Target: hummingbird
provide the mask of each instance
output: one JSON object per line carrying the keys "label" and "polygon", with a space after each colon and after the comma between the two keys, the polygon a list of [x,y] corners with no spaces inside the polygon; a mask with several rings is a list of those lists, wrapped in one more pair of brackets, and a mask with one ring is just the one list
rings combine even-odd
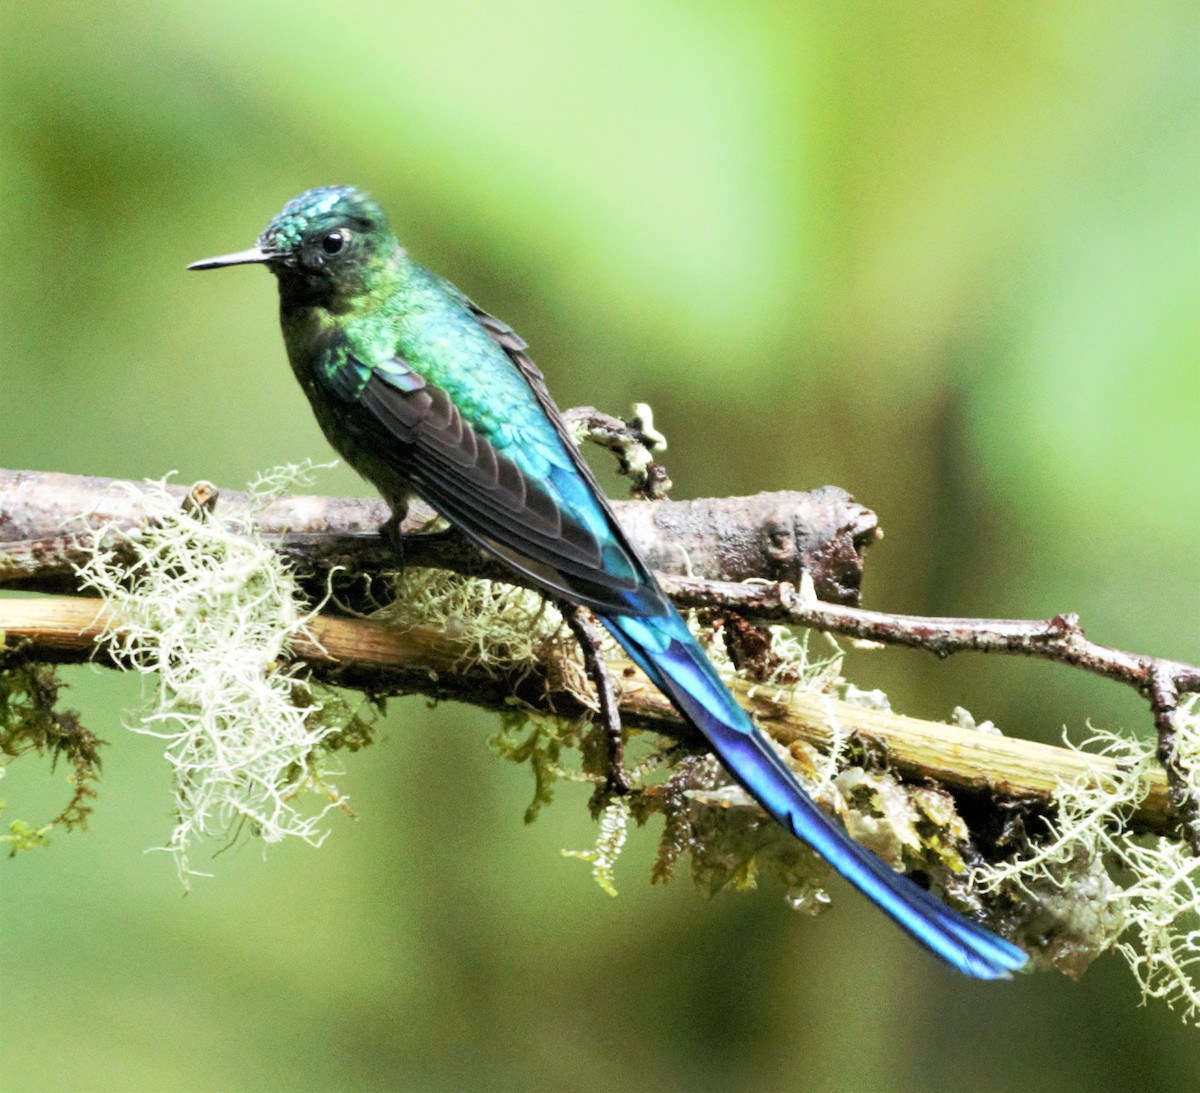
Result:
{"label": "hummingbird", "polygon": [[1028,961],[1024,952],[949,907],[859,845],[819,810],[772,744],[739,705],[627,536],[574,443],[525,342],[510,327],[478,306],[458,288],[415,262],[397,240],[380,205],[356,187],[338,186],[308,190],[287,203],[248,250],[195,262],[192,271],[246,264],[264,264],[278,279],[282,333],[291,366],[329,443],[388,501],[396,530],[415,494],[474,542],[546,594],[593,612],[637,666],[701,735],[726,769],[772,818],[803,841],[925,947],[963,974],[983,979],[1007,978]]}

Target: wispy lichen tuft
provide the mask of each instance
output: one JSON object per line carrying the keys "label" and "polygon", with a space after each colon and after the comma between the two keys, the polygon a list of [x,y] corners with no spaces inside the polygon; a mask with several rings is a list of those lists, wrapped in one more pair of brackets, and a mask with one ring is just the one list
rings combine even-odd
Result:
{"label": "wispy lichen tuft", "polygon": [[[574,644],[558,610],[538,592],[497,581],[464,577],[444,570],[411,567],[395,575],[395,600],[371,616],[376,620],[401,629],[407,626],[434,626],[461,647],[461,667],[477,667],[500,676],[533,670],[544,662],[556,665],[570,661]],[[582,667],[575,671],[568,665],[564,670],[584,689]]]}
{"label": "wispy lichen tuft", "polygon": [[[545,673],[547,687],[570,691],[585,707],[597,707],[574,641],[557,608],[537,592],[498,581],[470,578],[447,571],[412,567],[395,576],[395,598],[372,618],[401,629],[408,626],[434,627],[456,642],[461,651],[458,664],[462,670],[478,668],[489,674],[514,679],[536,672]],[[590,777],[564,764],[563,751],[581,749],[587,726],[570,719],[535,717],[517,699],[503,716],[500,731],[489,741],[493,752],[511,761],[531,766],[535,782],[534,794],[525,816],[528,823],[553,799],[553,785],[562,778],[585,782]]]}
{"label": "wispy lichen tuft", "polygon": [[[1180,1010],[1186,1020],[1200,1025],[1200,861],[1180,842],[1169,837],[1130,833],[1126,820],[1146,794],[1148,773],[1155,761],[1152,745],[1093,728],[1093,737],[1074,749],[1118,759],[1118,774],[1085,774],[1056,792],[1051,817],[1039,820],[1035,830],[1018,830],[1013,837],[1020,849],[1008,860],[976,871],[972,881],[982,891],[1004,894],[1025,906],[1026,937],[1020,938],[1040,962],[1078,976],[1100,952],[1114,948],[1128,963],[1141,989],[1144,1001],[1157,998]],[[1180,754],[1194,765],[1200,750],[1200,696],[1192,696],[1173,714]]]}
{"label": "wispy lichen tuft", "polygon": [[[304,633],[308,615],[294,578],[277,553],[258,538],[251,515],[232,525],[216,514],[181,508],[159,482],[136,491],[147,521],[134,532],[106,526],[90,531],[93,555],[80,571],[81,582],[105,599],[103,642],[118,664],[151,678],[149,705],[129,727],[163,740],[175,780],[176,825],[165,848],[173,854],[182,881],[195,874],[189,856],[201,838],[214,838],[227,843],[247,831],[271,843],[293,836],[315,845],[325,838],[324,818],[330,809],[345,805],[325,756],[355,716],[333,692],[309,681],[289,658],[291,643]],[[281,469],[261,492],[261,504],[306,475],[308,467]],[[338,702],[337,717],[328,716]]]}

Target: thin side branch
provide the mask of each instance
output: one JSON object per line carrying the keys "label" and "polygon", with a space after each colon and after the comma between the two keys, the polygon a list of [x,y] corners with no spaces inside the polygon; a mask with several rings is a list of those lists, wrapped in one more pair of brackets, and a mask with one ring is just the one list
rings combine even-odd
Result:
{"label": "thin side branch", "polygon": [[919,648],[941,657],[964,651],[1018,655],[1054,661],[1127,684],[1149,697],[1157,677],[1167,678],[1177,694],[1200,691],[1200,667],[1173,660],[1130,653],[1088,641],[1074,613],[1043,620],[975,619],[902,615],[805,600],[795,587],[786,582],[743,584],[664,576],[661,582],[679,607],[724,609],[755,620],[803,626],[868,641]]}
{"label": "thin side branch", "polygon": [[1178,761],[1172,716],[1181,695],[1200,691],[1200,667],[1173,660],[1136,654],[1101,645],[1086,638],[1076,614],[1058,615],[1046,620],[939,618],[893,614],[805,600],[791,584],[735,584],[669,577],[662,582],[674,601],[682,607],[717,608],[756,620],[787,623],[874,642],[924,649],[940,657],[963,651],[1017,655],[1052,661],[1126,684],[1148,699],[1158,735],[1158,755],[1163,764],[1179,822],[1192,851],[1200,856],[1200,805],[1189,791],[1185,774]]}
{"label": "thin side branch", "polygon": [[672,485],[665,468],[654,459],[654,455],[666,449],[666,438],[654,428],[652,412],[647,404],[637,404],[632,421],[616,418],[590,406],[568,409],[563,416],[570,427],[582,439],[586,439],[612,452],[617,460],[619,473],[631,480],[633,496],[638,499],[665,500]]}

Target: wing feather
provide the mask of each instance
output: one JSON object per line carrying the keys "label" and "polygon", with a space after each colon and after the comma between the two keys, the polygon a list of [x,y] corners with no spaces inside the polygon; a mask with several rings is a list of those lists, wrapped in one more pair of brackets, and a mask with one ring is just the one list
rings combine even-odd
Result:
{"label": "wing feather", "polygon": [[[373,372],[358,398],[362,412],[354,415],[356,431],[376,456],[386,452],[386,461],[452,524],[551,593],[581,603],[601,613],[642,614],[650,607],[641,603],[644,587],[636,572],[614,572],[606,562],[604,547],[594,532],[560,504],[549,488],[529,475],[471,427],[445,391],[429,383],[398,385],[389,381],[390,373]],[[392,371],[401,372],[398,361]]]}
{"label": "wing feather", "polygon": [[527,353],[528,345],[513,329],[501,320],[483,310],[458,290],[450,286],[462,304],[498,347],[502,349],[525,381],[544,414],[554,427],[575,471],[586,484],[606,519],[613,544],[623,556],[621,560],[640,575],[644,584],[653,585],[653,580],[637,552],[629,542],[607,498],[582,455],[547,387],[543,374]]}

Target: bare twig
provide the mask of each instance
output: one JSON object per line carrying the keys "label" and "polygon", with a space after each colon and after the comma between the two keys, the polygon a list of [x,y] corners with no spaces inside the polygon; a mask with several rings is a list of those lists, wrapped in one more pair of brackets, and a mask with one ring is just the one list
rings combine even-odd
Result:
{"label": "bare twig", "polygon": [[1134,686],[1148,696],[1156,673],[1166,673],[1180,694],[1200,691],[1200,667],[1162,658],[1155,658],[1102,646],[1086,639],[1074,613],[1041,620],[974,619],[901,615],[825,603],[805,602],[795,588],[787,583],[740,584],[665,576],[662,583],[675,602],[682,607],[726,609],[759,621],[780,622],[837,633],[858,639],[924,649],[940,657],[963,651],[1013,654],[1055,661]]}
{"label": "bare twig", "polygon": [[1190,792],[1186,774],[1180,761],[1174,717],[1182,690],[1199,690],[1198,686],[1186,687],[1186,682],[1169,662],[1159,662],[1150,665],[1150,682],[1147,688],[1157,734],[1157,757],[1165,769],[1172,806],[1193,853],[1200,855],[1200,801]]}
{"label": "bare twig", "polygon": [[666,450],[666,439],[654,427],[650,407],[639,403],[630,422],[604,413],[593,407],[580,407],[567,410],[564,415],[567,422],[580,436],[612,452],[618,460],[618,471],[632,481],[632,495],[635,499],[664,500],[672,485],[665,468],[654,460],[654,454]]}

